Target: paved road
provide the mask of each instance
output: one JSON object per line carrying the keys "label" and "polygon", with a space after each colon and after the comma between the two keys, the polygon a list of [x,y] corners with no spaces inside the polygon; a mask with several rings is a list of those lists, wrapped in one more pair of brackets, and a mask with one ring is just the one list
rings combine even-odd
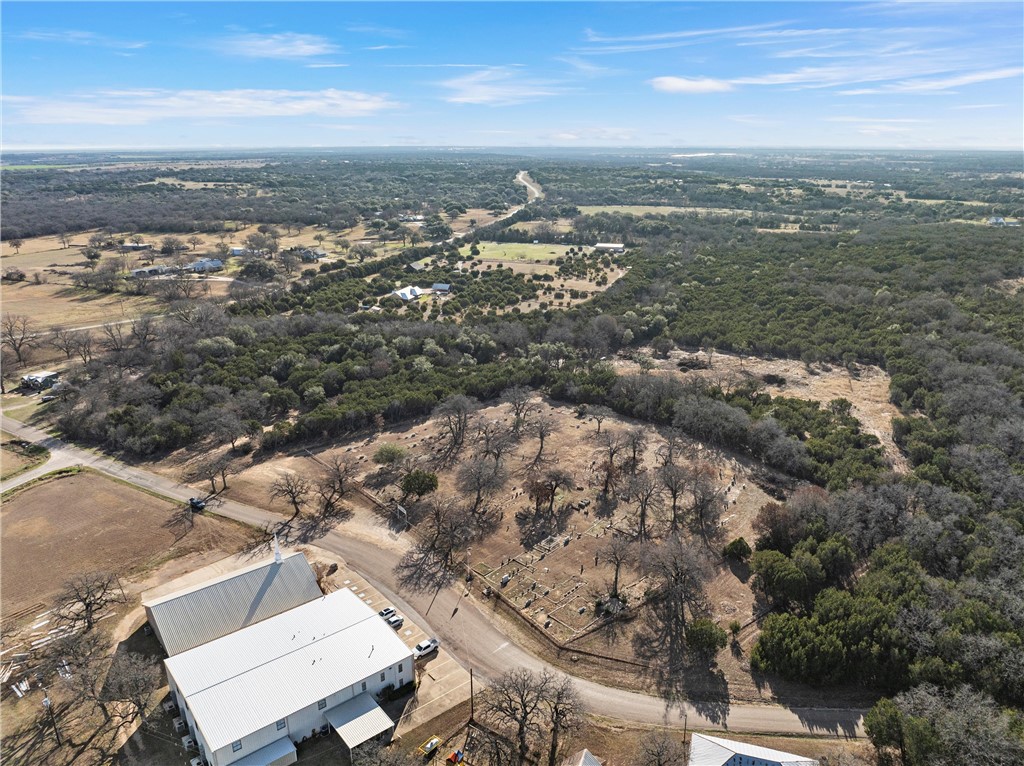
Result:
{"label": "paved road", "polygon": [[[345,534],[345,525],[335,529],[316,541],[317,545],[337,554],[422,627],[437,636],[459,661],[485,679],[496,677],[509,668],[524,667],[537,671],[551,666],[511,642],[486,615],[487,605],[458,585],[430,593],[402,593],[393,572],[406,542],[383,524],[371,532],[377,539]],[[682,725],[685,716],[690,727],[733,730],[731,731],[863,736],[862,710],[813,708],[790,708],[766,705],[728,705],[691,703],[667,709],[663,699],[604,686],[579,677],[574,680],[591,711],[611,718],[657,724]],[[1,486],[4,491],[56,468],[80,464],[182,502],[197,494],[197,489],[65,443],[37,429],[2,416],[2,429],[21,438],[44,444],[51,452],[50,462]],[[228,500],[216,504],[215,513],[257,526],[280,522],[284,517],[259,508]]]}

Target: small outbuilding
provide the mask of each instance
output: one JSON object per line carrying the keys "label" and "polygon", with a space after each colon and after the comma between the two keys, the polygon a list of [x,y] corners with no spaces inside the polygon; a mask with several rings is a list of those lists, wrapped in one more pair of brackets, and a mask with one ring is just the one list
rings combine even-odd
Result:
{"label": "small outbuilding", "polygon": [[435,294],[446,295],[451,292],[451,285],[447,283],[434,283],[431,289]]}
{"label": "small outbuilding", "polygon": [[623,243],[600,243],[600,242],[594,245],[594,249],[597,251],[603,251],[617,253],[622,253],[625,251],[625,247]]}
{"label": "small outbuilding", "polygon": [[817,760],[747,743],[695,733],[691,737],[689,766],[763,766],[820,766]]}

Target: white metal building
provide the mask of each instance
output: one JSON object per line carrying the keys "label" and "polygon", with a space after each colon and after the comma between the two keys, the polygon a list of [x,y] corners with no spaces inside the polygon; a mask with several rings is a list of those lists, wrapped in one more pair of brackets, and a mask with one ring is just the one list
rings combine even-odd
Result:
{"label": "white metal building", "polygon": [[695,733],[691,737],[689,766],[820,766],[817,760],[751,744]]}
{"label": "white metal building", "polygon": [[389,686],[399,687],[415,679],[412,653],[391,627],[353,593],[342,589],[165,660],[171,689],[203,757],[213,766],[276,766],[295,762],[295,745],[325,727],[333,727],[348,748],[353,748],[372,738],[393,734],[393,723],[373,698]]}
{"label": "white metal building", "polygon": [[316,577],[306,558],[300,553],[293,553],[278,560],[261,562],[191,587],[150,599],[143,595],[143,602],[149,622],[161,644],[169,656],[174,656],[315,599],[323,595],[317,583]]}

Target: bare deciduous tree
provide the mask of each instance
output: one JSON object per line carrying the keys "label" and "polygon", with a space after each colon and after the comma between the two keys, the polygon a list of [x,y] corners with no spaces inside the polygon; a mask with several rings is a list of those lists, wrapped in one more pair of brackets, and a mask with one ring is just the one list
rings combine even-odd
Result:
{"label": "bare deciduous tree", "polygon": [[510,730],[517,748],[518,763],[523,764],[527,762],[531,746],[541,736],[544,711],[542,705],[546,693],[547,677],[543,675],[539,676],[524,668],[516,668],[505,673],[488,689],[483,698],[482,708],[485,719],[495,724],[499,729]]}
{"label": "bare deciduous tree", "polygon": [[536,403],[531,401],[533,392],[528,386],[513,386],[504,390],[501,395],[501,401],[509,405],[514,418],[512,432],[518,435],[527,423],[531,414],[537,407]]}
{"label": "bare deciduous tree", "polygon": [[38,338],[33,320],[25,315],[5,313],[0,324],[0,343],[13,352],[19,365],[24,364],[28,357],[30,351],[38,345]]}
{"label": "bare deciduous tree", "polygon": [[157,660],[135,652],[126,651],[116,654],[107,674],[103,689],[103,694],[107,703],[117,703],[118,716],[123,725],[145,717],[145,711],[150,699],[161,684],[164,675]]}
{"label": "bare deciduous tree", "polygon": [[601,461],[600,466],[604,473],[604,484],[601,493],[607,495],[614,485],[618,470],[616,463],[617,456],[625,448],[625,443],[622,437],[618,432],[610,431],[605,431],[597,435],[595,439],[598,445],[598,452]]}
{"label": "bare deciduous tree", "polygon": [[550,736],[548,752],[548,766],[556,766],[560,748],[564,736],[582,727],[586,710],[583,702],[574,684],[569,676],[548,675],[546,681],[546,692],[544,696],[544,705]]}
{"label": "bare deciduous tree", "polygon": [[638,542],[643,543],[650,539],[650,514],[660,505],[661,497],[661,486],[649,472],[644,471],[634,475],[630,481],[628,487],[629,498],[636,504],[636,537]]}
{"label": "bare deciduous tree", "polygon": [[298,517],[301,513],[308,500],[312,490],[312,485],[308,480],[294,473],[288,473],[275,480],[271,486],[270,497],[277,499],[283,499],[293,506],[294,512],[289,522]]}
{"label": "bare deciduous tree", "polygon": [[476,400],[460,394],[451,397],[440,404],[433,410],[432,417],[437,420],[441,438],[443,439],[442,459],[447,461],[455,457],[461,450],[464,444],[470,416],[477,406]]}
{"label": "bare deciduous tree", "polygon": [[643,755],[643,762],[649,766],[685,766],[685,745],[673,738],[663,731],[656,731],[646,735],[641,739],[640,748]]}
{"label": "bare deciduous tree", "polygon": [[611,595],[618,597],[621,568],[631,565],[636,561],[636,549],[632,541],[625,536],[615,535],[603,550],[604,557],[614,567],[614,575]]}
{"label": "bare deciduous tree", "polygon": [[555,423],[554,419],[547,415],[542,415],[535,418],[529,425],[527,429],[530,435],[538,440],[538,449],[529,465],[527,471],[536,468],[542,464],[543,460],[543,455],[546,439],[555,431]]}
{"label": "bare deciduous tree", "polygon": [[462,464],[458,470],[457,475],[458,486],[461,491],[474,494],[474,499],[471,510],[477,512],[486,496],[502,487],[508,479],[508,472],[502,464],[479,458],[475,458]]}
{"label": "bare deciduous tree", "polygon": [[125,602],[125,595],[117,576],[108,572],[94,572],[75,576],[64,583],[55,600],[54,613],[55,618],[59,623],[79,628],[86,632],[91,631],[104,609],[112,604]]}

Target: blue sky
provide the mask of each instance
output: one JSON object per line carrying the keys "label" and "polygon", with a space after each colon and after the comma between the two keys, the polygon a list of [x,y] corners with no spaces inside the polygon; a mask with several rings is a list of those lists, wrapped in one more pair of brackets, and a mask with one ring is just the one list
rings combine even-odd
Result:
{"label": "blue sky", "polygon": [[1023,8],[1021,2],[577,3],[290,3],[6,2],[2,3],[2,123],[4,148],[172,148],[383,145],[536,146],[818,147],[1020,149],[1024,143]]}

